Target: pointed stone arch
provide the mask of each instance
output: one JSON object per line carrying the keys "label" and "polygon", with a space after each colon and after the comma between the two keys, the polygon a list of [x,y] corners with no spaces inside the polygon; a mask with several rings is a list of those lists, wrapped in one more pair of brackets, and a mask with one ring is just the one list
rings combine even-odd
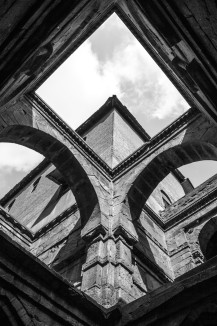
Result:
{"label": "pointed stone arch", "polygon": [[129,205],[131,216],[133,219],[138,219],[140,215],[146,201],[156,187],[169,173],[182,166],[191,163],[204,160],[217,160],[217,147],[210,143],[201,141],[190,141],[185,143],[173,146],[163,151],[154,157],[143,169],[135,178],[133,182],[130,186],[127,192],[127,196],[126,201]]}
{"label": "pointed stone arch", "polygon": [[0,119],[0,142],[10,142],[25,146],[38,152],[52,162],[63,176],[66,182],[71,189],[75,197],[80,213],[82,225],[84,225],[92,215],[96,209],[99,211],[98,197],[94,187],[88,175],[93,176],[95,172],[94,168],[90,161],[79,150],[79,146],[72,141],[68,140],[61,129],[55,128],[54,124],[45,117],[26,101],[22,100],[2,111]]}

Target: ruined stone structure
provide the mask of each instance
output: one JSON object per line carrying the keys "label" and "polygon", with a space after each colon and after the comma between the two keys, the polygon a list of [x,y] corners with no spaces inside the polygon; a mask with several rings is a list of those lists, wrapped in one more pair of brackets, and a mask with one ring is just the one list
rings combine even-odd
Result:
{"label": "ruined stone structure", "polygon": [[[173,0],[133,0],[35,1],[8,1],[0,3],[0,142],[12,142],[34,149],[47,158],[28,175],[1,200],[0,213],[0,317],[1,325],[81,325],[215,325],[217,321],[217,176],[213,177],[195,189],[189,180],[180,173],[179,167],[192,162],[217,159],[217,73],[216,2],[212,0],[183,1]],[[115,96],[110,97],[100,109],[74,132],[34,92],[41,84],[112,12],[116,12],[189,102],[192,108],[152,139],[123,105]]]}

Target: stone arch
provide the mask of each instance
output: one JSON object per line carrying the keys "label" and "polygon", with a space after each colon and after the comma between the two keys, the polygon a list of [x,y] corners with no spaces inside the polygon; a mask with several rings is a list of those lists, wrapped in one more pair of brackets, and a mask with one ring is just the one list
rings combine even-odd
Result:
{"label": "stone arch", "polygon": [[204,160],[217,160],[217,148],[213,144],[206,142],[197,141],[191,142],[190,141],[185,143],[173,146],[167,149],[154,157],[134,179],[127,192],[127,200],[124,202],[128,202],[131,213],[132,218],[135,219],[139,218],[140,215],[146,201],[156,187],[169,173],[182,166],[191,163]]}
{"label": "stone arch", "polygon": [[207,260],[217,255],[217,247],[216,249],[214,245],[217,243],[217,216],[208,221],[203,227],[200,231],[198,238],[199,244],[202,252],[206,260]]}
{"label": "stone arch", "polygon": [[[40,153],[53,163],[60,172],[71,189],[75,197],[80,213],[82,225],[86,224],[89,218],[96,209],[99,210],[98,200],[96,192],[85,170],[84,166],[87,166],[87,160],[85,160],[73,146],[70,147],[64,139],[61,141],[60,135],[58,135],[58,130],[50,131],[49,124],[45,125],[43,121],[44,130],[37,123],[37,121],[33,121],[30,126],[30,122],[23,119],[22,124],[10,123],[12,124],[0,128],[0,142],[9,142],[19,144],[34,150]],[[82,163],[82,158],[83,160],[83,166]]]}
{"label": "stone arch", "polygon": [[3,324],[6,326],[20,326],[24,325],[33,326],[34,324],[30,318],[26,310],[20,300],[14,295],[10,292],[2,288],[0,291],[0,319],[2,323],[1,317],[5,323]]}

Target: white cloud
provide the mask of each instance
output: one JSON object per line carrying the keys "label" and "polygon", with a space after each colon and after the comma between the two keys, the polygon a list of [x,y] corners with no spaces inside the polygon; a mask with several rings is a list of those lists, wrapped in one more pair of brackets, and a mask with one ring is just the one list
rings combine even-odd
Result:
{"label": "white cloud", "polygon": [[147,116],[160,119],[163,119],[170,115],[177,116],[181,114],[190,107],[189,106],[174,86],[149,55],[136,40],[134,40],[124,48],[117,50],[112,60],[106,63],[104,69],[116,77],[119,87],[122,92],[121,97],[128,103],[128,107],[136,114],[136,112],[141,111]]}
{"label": "white cloud", "polygon": [[[72,128],[76,128],[82,123],[102,105],[110,95],[116,94],[130,110],[135,115],[139,112],[150,118],[164,119],[172,115],[176,117],[188,109],[188,105],[169,80],[135,38],[134,39],[131,34],[123,36],[124,42],[119,45],[113,52],[112,56],[104,62],[99,60],[96,53],[92,51],[90,39],[86,41],[39,89],[37,92]],[[121,33],[130,33],[124,29],[121,23],[118,30]]]}
{"label": "white cloud", "polygon": [[28,172],[38,164],[43,158],[43,156],[38,153],[23,146],[15,144],[7,143],[0,143],[0,154],[1,152],[0,161],[0,169],[1,169],[8,173],[9,172],[13,170],[25,172]]}
{"label": "white cloud", "polygon": [[177,116],[178,116],[190,108],[188,104],[177,90],[169,80],[163,73],[161,76],[160,74],[158,79],[159,87],[161,90],[161,96],[159,96],[159,101],[156,106],[152,115],[152,116],[157,118],[159,119],[163,119],[170,115]]}
{"label": "white cloud", "polygon": [[118,79],[108,72],[105,72],[97,59],[96,55],[92,51],[90,42],[86,42],[83,46],[70,57],[67,62],[58,69],[37,92],[72,128],[77,128],[82,123],[102,105],[107,99],[111,95],[118,93],[120,94],[120,88]]}

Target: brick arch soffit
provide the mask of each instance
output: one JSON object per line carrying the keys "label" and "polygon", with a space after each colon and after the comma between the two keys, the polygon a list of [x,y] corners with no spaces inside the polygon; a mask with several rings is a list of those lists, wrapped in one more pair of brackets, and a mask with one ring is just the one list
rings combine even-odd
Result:
{"label": "brick arch soffit", "polygon": [[138,171],[138,174],[135,173],[134,181],[129,183],[124,202],[124,204],[129,206],[131,216],[133,220],[138,219],[140,215],[145,203],[153,191],[157,186],[169,173],[182,166],[188,164],[195,162],[206,160],[217,160],[217,146],[207,142],[199,141],[188,142],[171,147],[160,153],[153,158],[143,169]]}
{"label": "brick arch soffit", "polygon": [[22,325],[27,326],[33,326],[36,324],[30,319],[29,315],[19,298],[9,291],[5,289],[1,288],[0,291],[0,308],[6,316],[11,325],[12,326],[18,326]]}
{"label": "brick arch soffit", "polygon": [[206,253],[207,247],[209,241],[212,237],[217,231],[217,216],[212,218],[206,223],[205,224],[200,231],[198,236],[198,240],[200,247],[201,250],[205,257],[206,257]]}
{"label": "brick arch soffit", "polygon": [[188,314],[184,320],[180,325],[181,326],[191,326],[199,319],[201,314],[204,313],[217,313],[217,303],[213,302],[209,302],[207,303],[203,303],[201,306],[193,308],[189,314]]}
{"label": "brick arch soffit", "polygon": [[74,195],[80,212],[81,222],[82,226],[84,226],[93,213],[100,210],[98,198],[95,189],[88,176],[81,164],[69,148],[58,139],[48,133],[30,126],[20,125],[12,125],[0,130],[0,142],[7,142],[19,144],[29,148],[38,152],[52,162],[62,175],[72,191]]}

